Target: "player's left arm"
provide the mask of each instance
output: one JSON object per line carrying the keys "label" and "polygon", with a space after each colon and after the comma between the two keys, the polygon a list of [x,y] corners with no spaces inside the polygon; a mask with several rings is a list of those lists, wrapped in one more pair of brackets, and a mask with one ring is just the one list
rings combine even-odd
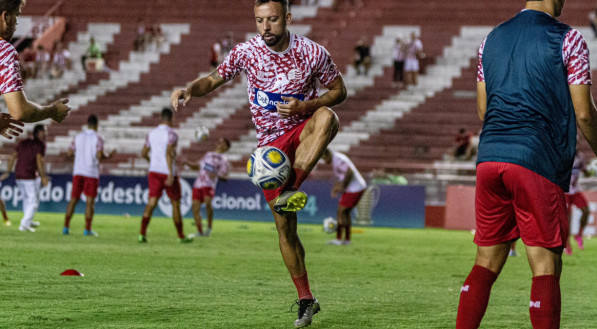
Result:
{"label": "player's left arm", "polygon": [[349,169],[346,173],[343,181],[342,182],[342,189],[344,190],[347,188],[354,176],[354,175],[353,171]]}
{"label": "player's left arm", "polygon": [[146,146],[144,146],[141,152],[141,157],[145,159],[149,162],[150,160],[149,154],[150,150],[150,148]]}
{"label": "player's left arm", "polygon": [[174,178],[173,173],[173,165],[175,160],[176,152],[176,144],[169,144],[167,148],[166,155],[167,164],[169,173],[165,183],[167,186],[171,186],[173,182]]}
{"label": "player's left arm", "polygon": [[2,181],[8,178],[13,169],[14,164],[17,158],[18,154],[17,152],[13,152],[13,153],[8,161],[6,169],[6,172],[1,176],[0,177],[0,181]]}
{"label": "player's left arm", "polygon": [[49,178],[46,174],[45,169],[45,163],[44,156],[40,153],[39,152],[36,156],[37,169],[40,177],[41,179],[42,186],[46,186],[49,182]]}
{"label": "player's left arm", "polygon": [[484,82],[477,82],[477,112],[478,116],[481,121],[484,121],[485,116],[487,108],[487,104],[486,83]]}
{"label": "player's left arm", "polygon": [[311,114],[321,107],[331,107],[341,103],[347,98],[347,91],[342,76],[339,75],[333,82],[325,86],[328,90],[328,91],[316,98],[306,101],[301,101],[295,98],[289,97],[282,97],[286,104],[277,103],[277,110],[281,117],[288,117],[296,115]]}

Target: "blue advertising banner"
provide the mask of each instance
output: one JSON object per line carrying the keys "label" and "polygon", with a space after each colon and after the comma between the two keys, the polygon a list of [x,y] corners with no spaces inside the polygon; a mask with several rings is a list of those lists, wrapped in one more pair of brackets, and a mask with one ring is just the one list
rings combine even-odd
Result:
{"label": "blue advertising banner", "polygon": [[[403,186],[383,185],[376,189],[376,204],[371,210],[371,216],[374,226],[392,227],[423,228],[425,219],[425,190],[423,186]],[[261,191],[248,180],[231,179],[219,182],[215,195],[212,202],[216,218],[233,220],[272,221],[272,215]],[[95,208],[98,214],[141,216],[148,199],[147,179],[143,177],[102,176]],[[299,222],[321,224],[325,217],[336,217],[338,199],[332,199],[330,195],[332,183],[327,181],[307,181],[302,185],[309,198],[307,205],[299,214]],[[61,213],[65,211],[72,189],[72,175],[52,175],[52,181],[40,190],[40,204],[39,211]],[[0,186],[0,196],[6,204],[7,210],[21,210],[23,195],[14,183],[14,175]],[[191,204],[192,190],[192,179],[181,179],[182,194],[181,211],[185,218],[192,218]],[[164,193],[153,216],[170,216],[172,211],[169,200]],[[76,213],[84,213],[85,207],[84,202],[80,202],[76,209]]]}

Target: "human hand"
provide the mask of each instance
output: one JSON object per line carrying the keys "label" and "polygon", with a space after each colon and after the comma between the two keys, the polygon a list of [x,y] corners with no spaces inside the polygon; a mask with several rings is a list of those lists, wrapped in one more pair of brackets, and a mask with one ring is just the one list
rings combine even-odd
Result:
{"label": "human hand", "polygon": [[291,116],[302,114],[308,112],[307,103],[292,97],[288,97],[282,96],[282,100],[288,103],[277,103],[276,107],[278,112],[282,118],[287,118]]}
{"label": "human hand", "polygon": [[3,181],[7,179],[10,175],[10,173],[8,172],[6,172],[0,176],[0,181]]}
{"label": "human hand", "polygon": [[68,115],[71,109],[70,107],[65,104],[67,104],[69,100],[66,98],[55,101],[51,105],[51,106],[54,110],[52,117],[53,120],[59,123],[63,121]]}
{"label": "human hand", "polygon": [[16,137],[24,131],[19,127],[24,127],[24,123],[20,121],[13,119],[10,115],[6,113],[2,113],[0,116],[0,135],[8,139],[13,139],[11,138]]}
{"label": "human hand", "polygon": [[42,176],[41,178],[41,182],[42,186],[47,186],[49,182],[49,180],[50,180],[48,176]]}
{"label": "human hand", "polygon": [[176,111],[178,111],[179,103],[180,100],[183,100],[182,105],[183,106],[185,106],[191,101],[192,97],[191,93],[186,89],[177,89],[172,92],[171,97],[171,104],[172,108]]}
{"label": "human hand", "polygon": [[166,180],[165,183],[166,186],[172,186],[174,181],[174,177],[170,175],[168,175]]}

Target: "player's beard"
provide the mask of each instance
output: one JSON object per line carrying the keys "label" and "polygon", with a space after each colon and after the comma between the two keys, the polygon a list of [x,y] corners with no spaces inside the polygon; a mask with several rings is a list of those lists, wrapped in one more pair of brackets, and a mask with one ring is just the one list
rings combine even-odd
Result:
{"label": "player's beard", "polygon": [[[263,35],[262,34],[262,39],[268,47],[273,47],[277,45],[283,38],[284,37],[284,33],[280,35],[276,35],[271,33],[267,33]],[[269,40],[269,41],[264,38],[267,36],[271,36],[275,37]]]}

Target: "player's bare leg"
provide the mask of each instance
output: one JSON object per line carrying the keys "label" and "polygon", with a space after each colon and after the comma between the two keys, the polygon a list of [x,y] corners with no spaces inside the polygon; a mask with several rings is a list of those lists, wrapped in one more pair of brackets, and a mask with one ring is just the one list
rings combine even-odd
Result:
{"label": "player's bare leg", "polygon": [[202,220],[200,212],[200,210],[202,203],[198,200],[193,200],[192,205],[192,207],[193,215],[197,230],[199,236],[203,234],[202,225]]}
{"label": "player's bare leg", "polygon": [[530,302],[530,317],[533,328],[560,328],[561,301],[561,295],[559,282],[562,269],[562,247],[550,249],[539,247],[533,247],[527,246],[526,249],[529,262],[533,275]]}
{"label": "player's bare leg", "polygon": [[338,220],[339,226],[340,224],[340,218],[342,218],[342,229],[343,227],[345,233],[344,236],[344,240],[341,244],[347,245],[351,243],[351,218],[350,213],[352,210],[352,208],[347,208],[343,206],[339,206],[338,211],[339,216]]}
{"label": "player's bare leg", "polygon": [[456,324],[456,329],[461,329],[478,328],[485,313],[488,303],[492,286],[503,267],[507,259],[510,248],[510,241],[492,246],[478,246],[475,265],[465,281],[461,290],[461,293]]}
{"label": "player's bare leg", "polygon": [[67,210],[66,211],[64,224],[63,231],[63,235],[67,235],[70,234],[70,222],[75,210],[75,208],[78,203],[80,199],[78,198],[71,198],[67,206]]}
{"label": "player's bare leg", "polygon": [[582,214],[580,220],[580,224],[578,232],[575,237],[575,239],[577,243],[580,250],[584,250],[583,237],[584,230],[588,222],[588,220],[590,213],[588,206],[587,207],[583,207],[581,210]]}
{"label": "player's bare leg", "polygon": [[205,197],[204,202],[205,200],[206,209],[206,213],[208,221],[208,227],[206,231],[206,236],[210,236],[213,226],[213,217],[214,213],[212,205],[212,198],[210,197]]}
{"label": "player's bare leg", "polygon": [[180,205],[180,200],[173,200],[171,201],[172,207],[172,215],[175,227],[176,227],[177,233],[179,238],[179,242],[183,243],[187,243],[192,241],[192,239],[187,237],[186,238],[183,231],[182,214],[181,216]]}
{"label": "player's bare leg", "polygon": [[146,235],[147,225],[148,227],[153,212],[158,202],[158,198],[156,197],[150,197],[143,213],[143,216],[141,224],[140,234],[138,238],[139,242],[143,243],[147,242]]}
{"label": "player's bare leg", "polygon": [[96,232],[91,229],[92,223],[93,218],[94,214],[95,199],[96,198],[87,196],[86,199],[85,225],[85,228],[84,235],[89,236],[93,236],[97,237],[98,235]]}
{"label": "player's bare leg", "polygon": [[295,159],[291,175],[282,194],[277,199],[273,209],[279,213],[300,211],[305,205],[307,200],[306,194],[297,191],[310,172],[314,167],[329,144],[335,136],[338,130],[338,119],[335,113],[330,109],[326,107],[322,107],[315,111],[311,118],[305,125],[299,137],[300,143],[295,153]]}
{"label": "player's bare leg", "polygon": [[0,211],[2,212],[3,220],[3,225],[6,226],[11,226],[11,223],[7,215],[6,210],[5,204],[1,199],[0,201]]}

